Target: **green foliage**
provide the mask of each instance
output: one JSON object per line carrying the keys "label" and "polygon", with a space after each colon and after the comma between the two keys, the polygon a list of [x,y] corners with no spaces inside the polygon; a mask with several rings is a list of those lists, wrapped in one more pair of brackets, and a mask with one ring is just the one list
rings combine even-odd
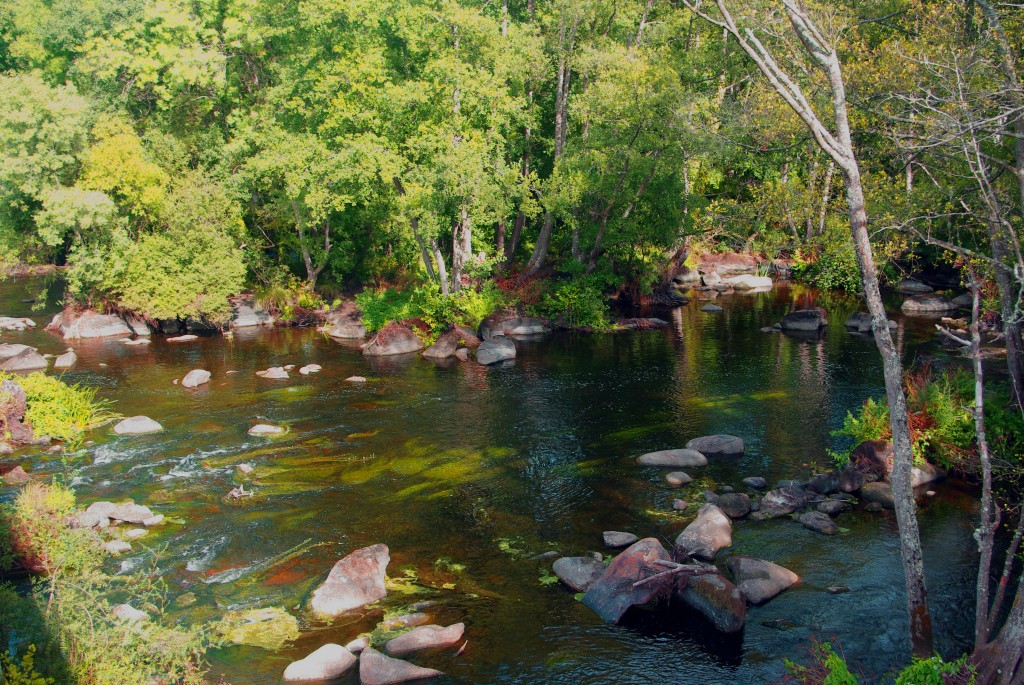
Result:
{"label": "green foliage", "polygon": [[39,372],[25,375],[0,374],[0,380],[15,380],[25,390],[27,409],[26,419],[32,425],[34,434],[73,443],[80,439],[84,432],[113,418],[105,403],[96,399],[96,389],[67,384],[58,378]]}
{"label": "green foliage", "polygon": [[944,685],[951,681],[944,676],[961,676],[956,682],[964,682],[973,685],[975,679],[973,666],[969,663],[966,655],[956,660],[948,662],[944,661],[941,656],[936,655],[927,659],[916,659],[899,673],[895,681],[895,685]]}
{"label": "green foliage", "polygon": [[363,314],[362,320],[368,331],[376,331],[384,327],[388,322],[419,319],[426,323],[434,337],[456,324],[475,329],[485,317],[505,306],[507,299],[504,293],[492,283],[486,283],[478,289],[464,288],[457,293],[445,296],[441,293],[435,284],[431,283],[419,287],[402,290],[389,289],[377,292],[366,290],[356,296],[355,300]]}
{"label": "green foliage", "polygon": [[864,441],[887,440],[892,436],[887,403],[884,399],[878,403],[872,398],[868,398],[858,410],[856,415],[852,412],[847,412],[842,428],[832,431],[832,436],[851,438],[851,443],[849,449],[842,453],[829,452],[838,466],[842,467],[847,463],[854,449]]}
{"label": "green foliage", "polygon": [[611,329],[601,278],[593,276],[584,276],[565,281],[554,282],[534,308],[535,313],[540,316],[562,321],[567,326],[574,328],[587,328],[598,331]]}
{"label": "green foliage", "polygon": [[840,227],[832,227],[811,247],[810,252],[798,251],[792,270],[795,279],[826,289],[836,289],[854,293],[862,289],[860,274],[849,231]]}
{"label": "green foliage", "polygon": [[830,643],[813,641],[810,650],[811,665],[807,666],[798,664],[788,659],[783,660],[790,674],[796,681],[805,685],[858,685],[859,681],[850,671],[843,657],[836,653]]}
{"label": "green foliage", "polygon": [[5,653],[0,653],[0,673],[4,677],[0,680],[8,685],[54,685],[56,681],[52,678],[44,677],[35,670],[34,664],[36,649],[35,645],[30,645],[22,656],[19,663],[12,657]]}

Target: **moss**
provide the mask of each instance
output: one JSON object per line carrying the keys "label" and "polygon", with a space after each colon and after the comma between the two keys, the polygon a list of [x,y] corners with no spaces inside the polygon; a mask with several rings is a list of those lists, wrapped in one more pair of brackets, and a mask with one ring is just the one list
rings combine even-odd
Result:
{"label": "moss", "polygon": [[270,650],[279,650],[287,643],[299,638],[298,620],[282,608],[274,607],[267,608],[242,610],[227,612],[216,626],[216,631],[224,640],[235,644],[255,646]]}

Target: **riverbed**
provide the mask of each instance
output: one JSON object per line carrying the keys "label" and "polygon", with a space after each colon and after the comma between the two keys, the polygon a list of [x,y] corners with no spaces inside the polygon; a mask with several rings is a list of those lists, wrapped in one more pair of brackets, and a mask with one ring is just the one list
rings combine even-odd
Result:
{"label": "riverbed", "polygon": [[[799,479],[831,467],[825,449],[842,445],[828,433],[865,399],[883,394],[880,359],[871,339],[849,334],[841,324],[859,306],[855,299],[793,286],[757,294],[718,297],[723,313],[701,313],[699,300],[661,315],[671,320],[667,329],[601,334],[558,333],[518,344],[518,359],[499,368],[410,357],[366,359],[357,347],[307,329],[249,329],[175,345],[157,336],[149,346],[128,346],[115,339],[74,343],[79,360],[63,378],[97,388],[112,412],[156,418],[166,430],[148,436],[116,437],[107,425],[91,433],[92,444],[73,460],[79,502],[132,498],[166,517],[129,555],[109,562],[125,572],[155,562],[169,584],[168,614],[180,621],[214,619],[229,609],[280,605],[296,615],[304,632],[299,642],[278,652],[230,646],[211,653],[212,673],[235,685],[277,682],[286,664],[329,641],[343,644],[414,602],[432,600],[435,623],[466,622],[465,651],[413,659],[449,674],[435,683],[651,683],[765,683],[784,675],[783,657],[801,658],[810,637],[832,640],[861,672],[874,676],[903,664],[909,651],[898,534],[892,512],[841,514],[842,535],[825,537],[788,520],[735,522],[732,550],[775,561],[799,573],[802,582],[762,607],[751,608],[742,634],[725,637],[682,608],[659,612],[634,611],[622,625],[607,625],[550,577],[550,563],[529,558],[551,550],[570,555],[602,551],[601,531],[620,530],[671,541],[695,513],[672,511],[674,497],[697,503],[704,489],[740,488],[741,478]],[[970,643],[976,557],[970,536],[975,502],[970,488],[949,480],[922,501],[920,517],[938,649],[956,656]],[[378,611],[359,612],[331,624],[314,621],[302,607],[338,557],[378,541],[391,548],[390,577],[403,579]],[[695,483],[675,490],[663,482],[664,471],[636,465],[640,453],[683,446],[690,438],[713,433],[738,434],[746,443],[746,455],[690,470]],[[38,278],[0,283],[0,314],[33,317],[39,328],[1,338],[60,354],[68,345],[42,329],[59,307],[59,283],[35,312],[29,302],[44,286]],[[761,331],[793,308],[812,304],[828,308],[830,324],[821,338],[803,339]],[[908,361],[939,354],[930,322],[896,315],[895,337]],[[14,456],[40,475],[64,470],[61,459],[33,447]],[[271,365],[321,364],[321,373],[269,381],[254,373]],[[172,383],[195,367],[211,371],[212,382],[192,391]],[[261,421],[288,428],[281,437],[251,437],[246,430]],[[254,496],[230,501],[226,494],[243,481]],[[243,462],[255,468],[248,478],[236,470]],[[345,382],[352,375],[366,376],[367,383]],[[175,600],[188,592],[194,604]]]}

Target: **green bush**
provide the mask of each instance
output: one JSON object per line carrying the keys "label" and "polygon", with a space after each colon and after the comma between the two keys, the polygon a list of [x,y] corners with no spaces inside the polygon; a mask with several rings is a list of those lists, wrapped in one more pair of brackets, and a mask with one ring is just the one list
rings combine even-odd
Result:
{"label": "green bush", "polygon": [[443,295],[433,283],[403,290],[390,289],[381,291],[365,290],[356,296],[355,300],[363,315],[362,322],[370,332],[380,330],[389,322],[421,318],[435,337],[457,323],[475,329],[484,318],[506,305],[507,299],[504,293],[491,282],[486,282],[477,289],[468,288],[447,296]]}
{"label": "green bush", "polygon": [[797,251],[792,269],[794,279],[825,289],[836,289],[854,293],[862,289],[861,279],[852,240],[847,230],[836,227],[830,227],[823,236],[819,237],[811,247],[809,252]]}
{"label": "green bush", "polygon": [[872,398],[868,398],[859,409],[856,415],[851,412],[847,413],[842,427],[832,432],[833,436],[851,438],[851,443],[849,449],[843,452],[829,452],[838,466],[842,467],[847,463],[854,449],[863,442],[877,440],[887,440],[892,436],[887,403],[884,399],[878,403]]}
{"label": "green bush", "polygon": [[67,384],[59,379],[40,372],[23,375],[0,374],[0,381],[9,379],[17,382],[25,390],[27,408],[26,419],[32,425],[35,436],[47,436],[64,442],[73,442],[80,438],[84,432],[113,418],[105,403],[96,399],[96,389]]}
{"label": "green bush", "polygon": [[[896,685],[944,685],[949,681],[943,676],[966,676],[966,682],[974,684],[975,680],[973,668],[967,661],[966,655],[954,661],[947,662],[937,655],[927,659],[916,659],[900,672],[895,681]],[[962,678],[956,682],[965,682]]]}
{"label": "green bush", "polygon": [[534,313],[544,318],[559,319],[567,326],[574,328],[588,328],[599,331],[607,330],[611,328],[601,279],[590,276],[555,283],[548,291],[543,294],[539,302],[534,308]]}
{"label": "green bush", "polygon": [[813,641],[810,650],[811,665],[807,666],[798,664],[788,659],[784,659],[784,663],[791,676],[798,682],[804,685],[858,685],[859,681],[850,671],[844,659],[834,651],[830,643]]}

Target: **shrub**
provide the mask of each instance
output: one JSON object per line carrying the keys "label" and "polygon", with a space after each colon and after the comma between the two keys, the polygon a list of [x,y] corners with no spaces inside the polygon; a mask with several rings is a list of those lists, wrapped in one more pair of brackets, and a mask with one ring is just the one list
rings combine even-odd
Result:
{"label": "shrub", "polygon": [[25,391],[27,408],[26,420],[32,425],[34,434],[38,436],[44,435],[66,442],[75,442],[84,432],[113,418],[105,403],[96,399],[96,389],[82,387],[77,384],[69,385],[57,378],[39,372],[25,375],[0,374],[0,380],[14,379]]}
{"label": "shrub", "polygon": [[391,321],[404,321],[412,319],[420,319],[427,325],[433,338],[457,323],[475,329],[485,317],[506,305],[508,298],[495,284],[488,282],[476,289],[468,288],[447,296],[441,294],[436,284],[430,283],[418,287],[401,290],[390,289],[379,291],[365,290],[356,296],[355,300],[363,315],[362,320],[368,331],[378,331]]}
{"label": "shrub", "polygon": [[954,661],[948,662],[944,661],[941,656],[937,655],[927,659],[916,659],[899,673],[895,681],[896,685],[946,685],[950,683],[958,683],[973,684],[975,680],[974,669],[968,662],[966,655]]}
{"label": "shrub", "polygon": [[836,653],[829,642],[819,642],[813,639],[809,650],[810,664],[806,666],[798,664],[788,659],[783,659],[791,679],[804,685],[858,685],[859,681],[850,671],[843,657]]}
{"label": "shrub", "polygon": [[887,440],[892,436],[887,403],[884,399],[878,403],[872,398],[868,398],[859,409],[856,415],[851,412],[847,413],[842,427],[832,432],[833,436],[851,438],[851,444],[849,449],[843,452],[830,452],[837,465],[841,467],[847,463],[854,449],[863,442],[877,440]]}
{"label": "shrub", "polygon": [[837,289],[853,293],[860,291],[862,287],[859,269],[851,238],[846,230],[831,226],[811,247],[809,252],[797,250],[792,268],[793,278],[824,289]]}
{"label": "shrub", "polygon": [[534,308],[534,313],[546,318],[559,319],[566,325],[573,328],[589,328],[595,330],[608,330],[611,326],[608,316],[604,293],[598,280],[592,277],[582,277],[556,283],[541,298],[539,302]]}

